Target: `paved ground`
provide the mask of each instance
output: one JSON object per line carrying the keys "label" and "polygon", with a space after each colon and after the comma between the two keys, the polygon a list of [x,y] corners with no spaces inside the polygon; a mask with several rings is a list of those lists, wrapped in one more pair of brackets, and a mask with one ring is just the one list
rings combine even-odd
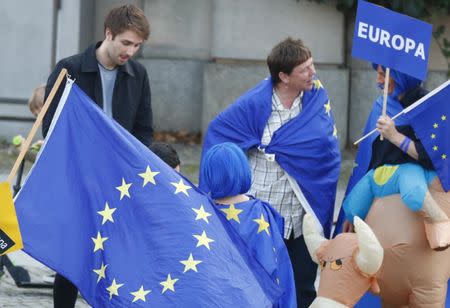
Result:
{"label": "paved ground", "polygon": [[[0,308],[13,307],[22,307],[26,308],[30,307],[53,307],[52,296],[52,289],[30,289],[18,288],[7,271],[0,279]],[[199,145],[187,145],[176,144],[174,145],[179,155],[182,163],[181,168],[181,172],[187,176],[193,183],[198,183],[198,164],[201,150]],[[20,251],[9,255],[15,266],[22,266],[28,270],[30,274],[32,282],[37,282],[41,283],[44,276],[52,273],[52,271]],[[336,203],[340,205],[352,163],[352,154],[344,151],[341,175]],[[0,181],[5,181],[14,163],[15,154],[3,147],[0,150]],[[80,296],[75,307],[79,308],[90,307]],[[25,167],[25,175],[30,167],[30,162]]]}

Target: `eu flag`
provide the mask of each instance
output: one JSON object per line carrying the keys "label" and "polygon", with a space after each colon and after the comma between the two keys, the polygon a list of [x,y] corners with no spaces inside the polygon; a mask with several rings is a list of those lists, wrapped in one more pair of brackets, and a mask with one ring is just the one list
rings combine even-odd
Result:
{"label": "eu flag", "polygon": [[260,263],[283,290],[283,295],[274,307],[281,308],[293,308],[297,307],[294,277],[292,266],[288,251],[283,240],[284,225],[284,221],[281,215],[267,203],[257,199],[252,198],[249,200],[235,204],[225,205],[217,203],[217,206],[225,217],[241,237],[247,244],[256,260]]}
{"label": "eu flag", "polygon": [[186,179],[164,163],[118,124],[109,119],[73,82],[69,80],[40,154],[15,202],[19,222],[26,252],[73,282],[90,305],[97,307],[149,306],[156,307],[272,307],[281,295],[281,291],[261,265],[253,259],[237,233],[217,213],[211,200]]}
{"label": "eu flag", "polygon": [[445,191],[450,190],[450,127],[448,123],[450,120],[450,81],[448,81],[426,96],[421,104],[407,113],[406,115],[418,138],[419,138],[432,162]]}

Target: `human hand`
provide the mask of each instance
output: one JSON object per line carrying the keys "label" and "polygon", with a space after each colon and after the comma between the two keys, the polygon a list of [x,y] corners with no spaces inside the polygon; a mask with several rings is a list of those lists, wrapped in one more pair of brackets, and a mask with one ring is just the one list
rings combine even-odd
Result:
{"label": "human hand", "polygon": [[345,232],[354,232],[354,227],[352,223],[349,222],[351,221],[345,220],[343,224],[343,226],[342,231]]}
{"label": "human hand", "polygon": [[396,128],[394,122],[390,117],[386,115],[387,116],[380,116],[376,124],[376,128],[380,133],[383,137],[387,139],[393,143],[394,139],[398,138],[400,134],[399,133]]}

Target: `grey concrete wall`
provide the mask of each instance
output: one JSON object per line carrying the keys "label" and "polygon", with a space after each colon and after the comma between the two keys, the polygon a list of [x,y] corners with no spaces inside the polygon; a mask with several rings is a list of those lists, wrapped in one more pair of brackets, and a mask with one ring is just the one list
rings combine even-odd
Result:
{"label": "grey concrete wall", "polygon": [[51,42],[52,0],[44,0],[40,1],[30,0],[22,0],[20,1],[2,1],[0,5],[0,34],[3,44],[1,53],[0,94],[0,98],[24,98],[29,96],[34,88],[45,80],[47,74],[50,68]]}
{"label": "grey concrete wall", "polygon": [[177,0],[148,0],[144,2],[144,10],[150,21],[152,29],[152,33],[150,39],[143,49],[143,57],[170,58],[209,59],[210,55],[211,27],[212,9],[212,0],[185,0],[181,1]]}
{"label": "grey concrete wall", "polygon": [[201,119],[203,80],[204,61],[191,60],[176,60],[154,59],[141,59],[140,62],[147,68],[149,76],[152,96],[152,106],[154,117],[154,126],[155,130],[166,131],[172,131],[185,130],[189,132],[198,132],[201,128]]}
{"label": "grey concrete wall", "polygon": [[[217,64],[211,63],[206,66],[204,77],[203,105],[202,124],[202,131],[205,132],[210,121],[242,94],[269,75],[266,65],[260,64]],[[347,127],[348,91],[349,75],[347,70],[342,70],[330,68],[323,68],[317,67],[317,73],[324,86],[327,90],[330,97],[332,108],[336,123],[341,149],[344,148],[347,141]]]}
{"label": "grey concrete wall", "polygon": [[335,1],[325,4],[318,4],[312,1],[278,0],[214,0],[214,6],[212,44],[212,58],[260,59],[265,59],[270,50],[275,44],[288,36],[302,39],[310,48],[317,63],[325,63],[342,64],[344,60],[344,21],[342,13],[335,9]]}

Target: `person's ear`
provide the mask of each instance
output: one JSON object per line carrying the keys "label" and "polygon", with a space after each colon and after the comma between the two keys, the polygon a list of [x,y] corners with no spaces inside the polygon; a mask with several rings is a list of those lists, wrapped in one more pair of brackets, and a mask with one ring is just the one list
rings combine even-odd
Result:
{"label": "person's ear", "polygon": [[113,35],[110,29],[108,28],[106,28],[105,31],[105,39],[110,40],[114,39],[113,38]]}
{"label": "person's ear", "polygon": [[283,72],[279,72],[278,77],[279,75],[279,79],[285,84],[288,84],[289,80],[289,75]]}

